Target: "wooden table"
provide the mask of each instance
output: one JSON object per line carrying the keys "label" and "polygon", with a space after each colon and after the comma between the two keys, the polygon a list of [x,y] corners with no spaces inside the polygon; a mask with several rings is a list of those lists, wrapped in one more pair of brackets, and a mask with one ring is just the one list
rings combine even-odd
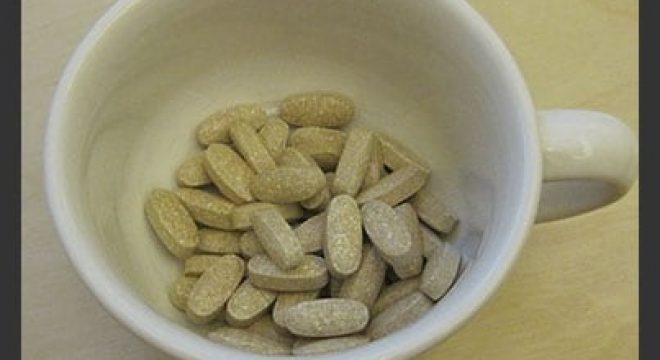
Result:
{"label": "wooden table", "polygon": [[[436,359],[633,359],[638,357],[638,189],[636,185],[618,204],[579,217],[535,227],[514,270],[498,293],[465,327],[444,343],[436,346],[419,358],[427,360]],[[141,340],[109,316],[80,281],[62,250],[46,207],[42,174],[42,139],[48,108],[56,82],[75,45],[112,2],[108,0],[23,0],[22,179],[22,281],[22,347],[24,359],[165,359],[169,357]],[[583,107],[609,112],[623,119],[637,132],[638,124],[638,3],[634,0],[470,0],[472,4],[488,19],[509,45],[526,76],[536,103],[540,108],[561,107]]]}

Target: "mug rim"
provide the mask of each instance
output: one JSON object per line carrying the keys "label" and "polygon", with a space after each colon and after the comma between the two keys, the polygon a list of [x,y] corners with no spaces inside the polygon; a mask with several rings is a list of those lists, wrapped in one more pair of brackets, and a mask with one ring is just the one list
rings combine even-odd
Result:
{"label": "mug rim", "polygon": [[[199,335],[163,317],[134,296],[113,273],[103,271],[103,266],[94,261],[94,249],[83,241],[73,241],[84,237],[81,230],[76,224],[76,215],[69,200],[58,190],[66,180],[60,164],[65,160],[61,148],[65,140],[61,133],[68,101],[68,92],[75,82],[78,71],[104,33],[112,28],[113,24],[141,0],[117,0],[98,20],[76,48],[65,68],[58,83],[51,106],[44,138],[44,178],[49,209],[65,252],[85,285],[109,313],[141,338],[169,354],[180,358],[201,359],[208,355],[216,356],[220,354],[241,358],[247,354],[253,358],[259,356],[225,346],[210,348]],[[447,323],[436,325],[432,332],[425,334],[416,333],[412,338],[406,338],[406,346],[395,346],[405,329],[387,337],[390,342],[374,342],[356,349],[314,357],[319,358],[332,358],[353,355],[363,358],[404,358],[421,352],[439,340],[443,340],[462,326],[495,292],[511,269],[534,222],[539,200],[542,169],[539,135],[534,106],[525,81],[513,57],[499,36],[474,8],[463,0],[442,3],[454,12],[471,32],[471,36],[480,36],[488,42],[488,55],[505,71],[518,101],[523,137],[522,142],[527,152],[521,172],[525,178],[522,199],[515,212],[517,221],[506,233],[511,238],[509,251],[502,252],[496,260],[499,266],[482,274],[476,289],[462,306],[461,312],[449,318]]]}

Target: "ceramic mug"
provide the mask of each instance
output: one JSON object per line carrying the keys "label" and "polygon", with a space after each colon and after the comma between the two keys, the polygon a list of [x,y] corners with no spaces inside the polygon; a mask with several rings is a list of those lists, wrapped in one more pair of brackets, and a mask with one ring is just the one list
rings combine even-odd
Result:
{"label": "ceramic mug", "polygon": [[628,128],[610,115],[580,110],[554,110],[537,112],[515,61],[492,29],[464,0],[389,1],[210,0],[120,0],[102,17],[78,47],[63,74],[53,101],[45,143],[45,174],[49,204],[64,247],[83,280],[109,312],[143,338],[172,355],[186,359],[257,358],[252,354],[211,342],[168,303],[167,289],[181,271],[179,262],[166,252],[151,233],[142,210],[145,195],[152,187],[175,187],[173,173],[179,163],[198,150],[193,134],[194,126],[205,116],[231,103],[255,101],[272,104],[293,92],[331,88],[345,93],[356,100],[359,124],[386,132],[407,144],[433,165],[430,186],[460,219],[460,224],[450,240],[462,251],[464,267],[452,290],[427,314],[409,326],[382,339],[344,353],[327,354],[321,358],[398,359],[413,356],[446,338],[470,317],[493,294],[513,264],[532,225],[538,220],[558,219],[611,203],[628,190],[637,176],[637,141]]}

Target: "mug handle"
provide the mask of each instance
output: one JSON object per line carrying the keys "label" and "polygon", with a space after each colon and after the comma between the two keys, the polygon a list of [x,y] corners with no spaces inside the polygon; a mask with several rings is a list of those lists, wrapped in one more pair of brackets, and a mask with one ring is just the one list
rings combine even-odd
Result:
{"label": "mug handle", "polygon": [[537,223],[561,219],[595,209],[616,201],[626,193],[637,179],[638,163],[638,142],[632,131],[620,120],[608,114],[594,111],[571,109],[555,109],[538,112],[543,162],[543,181],[538,212],[536,218]]}

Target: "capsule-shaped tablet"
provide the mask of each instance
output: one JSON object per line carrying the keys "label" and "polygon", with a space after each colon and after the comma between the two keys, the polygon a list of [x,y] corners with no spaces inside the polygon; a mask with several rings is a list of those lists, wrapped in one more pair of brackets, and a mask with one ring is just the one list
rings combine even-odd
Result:
{"label": "capsule-shaped tablet", "polygon": [[366,326],[369,320],[369,312],[366,306],[358,301],[347,299],[319,299],[315,300],[305,301],[288,308],[285,317],[285,323],[288,330],[295,335],[307,337],[331,337],[352,334],[363,330]]}
{"label": "capsule-shaped tablet", "polygon": [[260,210],[270,208],[274,208],[288,221],[298,220],[303,217],[304,213],[300,205],[295,203],[291,204],[276,204],[256,202],[254,203],[244,204],[235,207],[232,213],[232,224],[235,229],[242,230],[248,230],[252,228],[251,218],[252,214]]}
{"label": "capsule-shaped tablet", "polygon": [[242,259],[234,255],[224,255],[202,274],[199,279],[195,284],[188,299],[187,308],[187,316],[195,323],[207,323],[215,319],[221,312],[226,302],[240,283],[244,272],[244,263]]}
{"label": "capsule-shaped tablet", "polygon": [[268,121],[259,131],[259,135],[263,144],[272,158],[277,160],[286,147],[289,135],[289,125],[279,118],[275,118]]}
{"label": "capsule-shaped tablet", "polygon": [[369,160],[364,180],[361,189],[364,190],[376,184],[385,174],[381,149],[379,141],[374,140],[372,145],[372,149]]}
{"label": "capsule-shaped tablet", "polygon": [[288,309],[293,306],[304,301],[307,301],[317,299],[319,297],[320,291],[318,290],[313,290],[315,291],[299,292],[279,293],[272,312],[273,319],[275,323],[284,328],[286,327],[285,320],[285,316]]}
{"label": "capsule-shaped tablet", "polygon": [[251,193],[260,201],[283,204],[302,201],[310,198],[322,189],[326,184],[326,179],[323,173],[311,168],[280,167],[260,173],[253,180],[250,185]]}
{"label": "capsule-shaped tablet", "polygon": [[241,236],[240,232],[227,231],[210,229],[201,229],[199,232],[199,243],[197,249],[201,252],[205,253],[224,254],[236,254],[240,253],[240,245],[239,241]]}
{"label": "capsule-shaped tablet", "polygon": [[460,253],[447,244],[441,246],[436,248],[429,257],[422,273],[421,278],[420,290],[429,297],[436,301],[443,297],[454,282],[459,268],[461,258]]}
{"label": "capsule-shaped tablet", "polygon": [[304,254],[299,241],[292,229],[279,212],[273,208],[268,208],[253,213],[251,219],[254,231],[262,247],[272,260],[278,266],[283,270],[289,270],[301,264]]}
{"label": "capsule-shaped tablet", "polygon": [[411,246],[408,254],[404,256],[405,258],[392,267],[399,278],[406,279],[419,275],[422,271],[423,263],[423,242],[418,218],[412,206],[407,203],[403,203],[395,208],[395,211],[399,217],[403,219],[406,225],[407,229],[411,236]]}
{"label": "capsule-shaped tablet", "polygon": [[382,256],[384,260],[394,266],[404,260],[409,253],[412,246],[412,241],[411,236],[407,229],[405,222],[401,217],[397,215],[393,208],[381,201],[376,200],[365,203],[362,207],[362,212],[364,227],[366,232],[374,245]]}
{"label": "capsule-shaped tablet", "polygon": [[294,342],[295,338],[287,329],[276,324],[273,318],[270,314],[264,314],[246,329],[249,331],[260,335],[277,341],[285,344],[290,345]]}
{"label": "capsule-shaped tablet", "polygon": [[282,153],[277,160],[277,164],[282,167],[308,167],[306,166],[318,167],[317,162],[308,155],[304,154],[298,150],[292,147],[286,147],[282,152]]}
{"label": "capsule-shaped tablet", "polygon": [[425,226],[421,225],[420,227],[422,236],[423,244],[423,255],[428,259],[436,248],[442,246],[443,242],[436,233],[432,230]]}
{"label": "capsule-shaped tablet", "polygon": [[201,190],[193,189],[182,189],[175,190],[177,195],[192,216],[196,222],[218,229],[232,229],[231,217],[231,213],[235,205],[227,199]]}
{"label": "capsule-shaped tablet", "polygon": [[148,194],[145,206],[145,212],[148,220],[157,237],[173,255],[179,258],[184,259],[192,255],[199,241],[197,232],[197,228],[191,216],[174,192],[162,189],[155,189]]}
{"label": "capsule-shaped tablet", "polygon": [[355,273],[343,280],[339,289],[338,297],[356,300],[361,302],[370,309],[373,305],[380,292],[380,290],[384,282],[387,266],[380,256],[375,248],[369,244],[365,244],[359,269]]}
{"label": "capsule-shaped tablet", "polygon": [[344,278],[354,273],[358,270],[362,256],[362,222],[360,210],[354,199],[348,195],[339,195],[332,199],[328,207],[327,214],[325,234],[325,240],[323,244],[324,254],[328,270],[333,277]]}
{"label": "capsule-shaped tablet", "polygon": [[346,96],[335,92],[325,91],[314,91],[292,95],[285,98],[280,105],[279,112],[281,118],[290,124],[298,126],[307,126],[340,127],[345,125],[353,119],[355,111],[355,106],[352,100]]}
{"label": "capsule-shaped tablet", "polygon": [[240,239],[240,250],[241,254],[246,258],[250,258],[259,254],[266,254],[258,239],[254,231],[248,231],[243,234]]}
{"label": "capsule-shaped tablet", "polygon": [[381,292],[371,310],[372,316],[376,316],[391,305],[403,298],[411,294],[419,289],[420,281],[420,276],[412,278],[397,281],[385,287]]}
{"label": "capsule-shaped tablet", "polygon": [[188,298],[197,280],[197,277],[180,276],[175,282],[170,289],[168,293],[169,298],[171,303],[178,309],[182,311],[186,311],[186,309]]}
{"label": "capsule-shaped tablet", "polygon": [[347,194],[354,197],[358,192],[363,184],[369,163],[373,147],[373,131],[362,128],[352,128],[349,133],[341,156],[336,169],[332,189],[332,194]]}
{"label": "capsule-shaped tablet", "polygon": [[360,335],[349,335],[351,336],[338,337],[326,339],[316,340],[301,339],[295,342],[292,350],[292,354],[298,356],[302,356],[322,354],[347,350],[361,346],[366,344],[370,341],[368,337]]}
{"label": "capsule-shaped tablet", "polygon": [[426,187],[423,187],[412,199],[412,205],[415,209],[419,217],[423,222],[436,231],[446,234],[451,232],[457,222],[457,218],[448,210],[441,200]]}
{"label": "capsule-shaped tablet", "polygon": [[376,136],[381,147],[384,163],[390,170],[395,171],[403,168],[407,166],[414,166],[429,174],[430,172],[430,166],[427,161],[422,158],[410,149],[398,141],[383,133],[377,133]]}
{"label": "capsule-shaped tablet", "polygon": [[291,147],[298,150],[314,159],[323,170],[329,171],[335,169],[343,150],[346,139],[346,133],[340,130],[330,129],[318,127],[304,127],[296,129],[292,132],[288,142]]}
{"label": "capsule-shaped tablet", "polygon": [[258,130],[266,123],[267,115],[264,109],[255,104],[240,104],[215,113],[206,118],[197,128],[197,139],[200,144],[204,146],[208,146],[212,143],[230,143],[229,126],[236,120],[244,122],[248,124],[256,130]]}
{"label": "capsule-shaped tablet", "polygon": [[234,203],[239,204],[255,200],[250,192],[250,184],[255,176],[254,172],[237,153],[228,146],[223,144],[212,144],[206,149],[205,154],[204,168],[212,181],[221,193]]}
{"label": "capsule-shaped tablet", "polygon": [[193,255],[185,260],[184,265],[184,275],[189,276],[198,276],[202,275],[205,271],[222,258],[222,256],[214,255]]}
{"label": "capsule-shaped tablet", "polygon": [[290,355],[290,346],[287,344],[251,331],[227,327],[221,327],[209,333],[208,337],[211,340],[229,346],[238,348],[242,350],[257,353],[264,355]]}
{"label": "capsule-shaped tablet", "polygon": [[178,186],[191,187],[198,187],[211,184],[211,180],[208,176],[203,166],[204,158],[204,153],[197,153],[180,165],[176,172],[176,178]]}
{"label": "capsule-shaped tablet", "polygon": [[373,318],[367,329],[367,336],[373,340],[379,339],[408,325],[415,321],[432,308],[433,304],[423,293],[416,291],[400,299]]}
{"label": "capsule-shaped tablet", "polygon": [[414,195],[420,189],[424,186],[428,178],[428,174],[413,166],[408,166],[395,171],[384,177],[373,186],[361,192],[356,198],[359,204],[372,200],[379,200],[384,202],[391,206],[395,206]]}
{"label": "capsule-shaped tablet", "polygon": [[277,293],[269,290],[254,287],[247,279],[240,285],[229,299],[226,307],[225,318],[228,324],[237,327],[246,327],[258,320],[258,318],[264,314],[277,298]]}
{"label": "capsule-shaped tablet", "polygon": [[294,231],[305,253],[309,253],[318,251],[322,249],[323,240],[325,236],[326,222],[326,213],[321,213],[310,218],[295,228]]}
{"label": "capsule-shaped tablet", "polygon": [[294,292],[300,292],[316,290],[324,287],[328,281],[328,273],[323,258],[311,255],[305,255],[301,264],[293,269],[287,270],[283,270],[279,267],[266,255],[256,255],[249,260],[248,265],[248,270],[249,278],[252,284],[258,287],[275,291]]}
{"label": "capsule-shaped tablet", "polygon": [[260,173],[267,170],[274,169],[277,165],[266,148],[257,132],[251,126],[244,122],[236,121],[230,125],[229,131],[231,139],[235,147],[245,160],[256,173]]}

